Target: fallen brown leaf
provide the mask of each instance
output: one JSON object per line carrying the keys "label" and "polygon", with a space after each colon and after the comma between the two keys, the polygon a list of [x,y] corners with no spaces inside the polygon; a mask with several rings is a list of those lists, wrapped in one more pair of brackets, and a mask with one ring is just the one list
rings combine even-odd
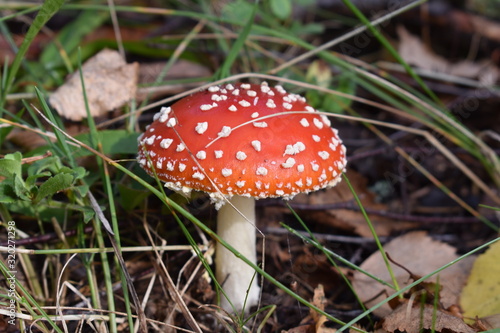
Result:
{"label": "fallen brown leaf", "polygon": [[409,333],[418,333],[422,331],[422,329],[430,329],[434,328],[436,332],[459,333],[475,333],[476,331],[465,323],[462,319],[458,318],[443,310],[436,309],[431,305],[425,303],[422,309],[419,304],[413,304],[410,302],[405,302],[382,320],[382,327],[389,332],[395,332],[397,331]]}
{"label": "fallen brown leaf", "polygon": [[[82,73],[86,90],[86,94],[91,116],[99,116],[115,108],[122,106],[128,101],[135,97],[137,88],[138,70],[139,66],[138,63],[127,64],[117,51],[105,49],[87,61],[82,66]],[[79,70],[71,75],[65,84],[60,87],[53,93],[49,99],[51,104],[61,116],[74,121],[79,121],[87,117]]]}
{"label": "fallen brown leaf", "polygon": [[496,328],[500,328],[500,314],[497,314],[485,317],[476,319],[474,325],[479,331],[483,331],[492,330]]}
{"label": "fallen brown leaf", "polygon": [[[311,308],[309,315],[301,321],[301,325],[297,327],[291,329],[282,333],[333,333],[337,330],[329,328],[323,326],[328,321],[325,315],[319,313],[312,309]],[[319,284],[314,290],[314,295],[311,304],[324,311],[326,302],[323,285]]]}
{"label": "fallen brown leaf", "polygon": [[[449,245],[432,239],[424,232],[419,231],[406,234],[393,240],[385,245],[384,249],[394,261],[403,266],[415,275],[423,276],[458,258],[453,247]],[[439,274],[439,283],[441,287],[440,295],[440,303],[446,308],[458,303],[460,293],[470,271],[474,258],[470,256],[443,270]],[[387,287],[356,270],[353,277],[353,286],[360,299],[369,307],[379,303],[395,291]],[[361,268],[382,279],[392,284],[390,276],[380,253],[376,252],[364,261]],[[409,273],[396,265],[390,264],[400,288],[412,283]],[[373,311],[377,316],[384,317],[391,313],[390,306],[386,304]],[[427,282],[436,282],[436,276],[432,276]]]}
{"label": "fallen brown leaf", "polygon": [[497,81],[500,75],[499,69],[490,61],[473,61],[465,60],[452,63],[445,58],[436,54],[430,49],[416,36],[411,34],[402,26],[398,26],[397,31],[400,41],[398,50],[402,58],[409,64],[424,69],[436,72],[441,73],[468,78],[479,79],[484,85],[492,85]]}
{"label": "fallen brown leaf", "polygon": [[[313,297],[312,304],[324,312],[326,300],[325,299],[324,289],[322,285],[320,284],[315,288]],[[310,311],[310,315],[314,321],[315,323],[315,332],[318,332],[319,330],[327,320],[325,316],[311,309]]]}

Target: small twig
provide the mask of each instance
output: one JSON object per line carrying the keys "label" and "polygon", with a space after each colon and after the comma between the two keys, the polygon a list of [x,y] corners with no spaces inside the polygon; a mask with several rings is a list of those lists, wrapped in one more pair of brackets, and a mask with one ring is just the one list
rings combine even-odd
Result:
{"label": "small twig", "polygon": [[[56,239],[60,239],[56,233],[48,233],[42,235],[25,238],[16,240],[16,246],[32,245],[35,244],[44,243]],[[77,231],[76,228],[72,230],[63,231],[63,235],[67,238],[76,235]],[[83,231],[86,234],[93,232],[93,227],[85,227]],[[0,243],[0,247],[5,247],[9,244],[6,242]]]}

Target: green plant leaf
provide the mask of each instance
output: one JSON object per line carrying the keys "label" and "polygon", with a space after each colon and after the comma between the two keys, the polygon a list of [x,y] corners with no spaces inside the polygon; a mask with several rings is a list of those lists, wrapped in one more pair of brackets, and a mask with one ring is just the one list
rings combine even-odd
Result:
{"label": "green plant leaf", "polygon": [[131,211],[144,201],[144,200],[150,193],[149,191],[141,190],[128,187],[122,184],[118,184],[118,188],[120,195],[120,202],[122,206],[126,211]]}
{"label": "green plant leaf", "polygon": [[290,17],[292,11],[292,7],[291,0],[270,0],[269,4],[272,12],[275,16],[282,20],[286,19]]}
{"label": "green plant leaf", "polygon": [[0,182],[0,203],[14,203],[14,202],[19,199],[14,190],[14,187],[12,181],[12,177],[11,179]]}
{"label": "green plant leaf", "polygon": [[64,173],[60,173],[50,178],[40,186],[37,194],[34,201],[38,202],[45,198],[49,197],[58,192],[68,188],[72,186],[74,179],[73,175]]}
{"label": "green plant leaf", "polygon": [[83,214],[84,218],[84,222],[87,223],[95,216],[95,212],[92,208],[88,207],[83,207],[82,206],[81,211]]}
{"label": "green plant leaf", "polygon": [[234,62],[237,58],[244,46],[247,38],[249,36],[254,23],[257,8],[257,4],[254,4],[249,16],[247,12],[247,20],[245,25],[242,30],[239,34],[224,62],[217,72],[213,75],[214,79],[219,79],[224,78],[229,76],[231,72],[230,69]]}
{"label": "green plant leaf", "polygon": [[35,186],[35,182],[40,178],[46,177],[50,177],[51,175],[51,173],[47,171],[32,175],[27,177],[25,181],[27,187],[30,188],[34,186]]}
{"label": "green plant leaf", "polygon": [[500,333],[500,328],[496,328],[497,329],[487,330],[489,331],[484,331],[481,333]]}
{"label": "green plant leaf", "polygon": [[30,201],[32,197],[32,195],[30,189],[32,188],[29,188],[21,177],[20,174],[15,174],[12,179],[13,179],[13,186],[15,193],[20,200]]}
{"label": "green plant leaf", "polygon": [[82,167],[71,168],[64,166],[59,170],[58,174],[59,173],[63,173],[72,175],[74,177],[74,181],[76,181],[78,179],[82,179],[87,173],[87,171]]}
{"label": "green plant leaf", "polygon": [[16,174],[21,174],[21,161],[22,155],[18,152],[15,153],[6,155],[3,159],[0,159],[0,176],[5,177],[11,177]]}
{"label": "green plant leaf", "polygon": [[[137,139],[140,133],[131,133],[125,130],[105,130],[97,132],[98,139],[102,144],[102,152],[107,155],[122,154],[131,154],[135,155],[137,152]],[[88,133],[76,136],[76,139],[90,146],[90,138]],[[79,157],[83,156],[92,155],[86,150],[81,150],[75,154],[75,157]]]}
{"label": "green plant leaf", "polygon": [[89,190],[89,186],[87,184],[83,184],[85,185],[75,186],[74,189],[80,196],[81,197],[85,197],[87,194]]}
{"label": "green plant leaf", "polygon": [[61,169],[62,165],[62,164],[59,157],[57,156],[52,156],[50,157],[44,158],[37,161],[30,165],[27,170],[28,176],[36,175],[38,174],[45,173],[45,171],[50,172],[50,174],[52,174],[56,173]]}
{"label": "green plant leaf", "polygon": [[48,0],[43,2],[41,7],[35,18],[32,22],[17,53],[11,66],[3,88],[0,94],[0,117],[2,112],[2,108],[6,100],[7,93],[9,93],[16,77],[18,71],[32,42],[38,33],[54,14],[60,9],[64,2],[64,0]]}
{"label": "green plant leaf", "polygon": [[243,0],[235,0],[237,1],[232,1],[225,4],[222,10],[222,15],[225,19],[232,20],[239,22],[243,22],[248,20],[248,16],[254,6],[250,4],[250,2]]}

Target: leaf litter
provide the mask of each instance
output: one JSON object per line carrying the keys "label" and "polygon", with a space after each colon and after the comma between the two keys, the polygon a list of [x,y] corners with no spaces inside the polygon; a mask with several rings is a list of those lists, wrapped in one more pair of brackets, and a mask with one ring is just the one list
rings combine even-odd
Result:
{"label": "leaf litter", "polygon": [[[423,283],[412,289],[401,299],[396,299],[377,308],[373,313],[382,318],[382,327],[389,332],[401,331],[412,332],[418,332],[423,328],[429,329],[433,327],[436,331],[459,332],[475,332],[470,326],[466,325],[455,309],[459,303],[459,297],[475,257],[469,256],[428,279]],[[442,242],[434,240],[422,231],[414,231],[394,239],[384,246],[384,250],[392,261],[391,266],[400,288],[404,287],[418,279],[438,269],[444,265],[458,258],[455,248]],[[353,276],[352,283],[357,294],[364,304],[369,308],[381,302],[396,291],[367,276],[357,270]],[[391,278],[380,252],[375,252],[362,263],[361,268],[390,284]],[[421,295],[426,295],[427,303],[421,299]],[[435,295],[436,287],[439,293]]]}

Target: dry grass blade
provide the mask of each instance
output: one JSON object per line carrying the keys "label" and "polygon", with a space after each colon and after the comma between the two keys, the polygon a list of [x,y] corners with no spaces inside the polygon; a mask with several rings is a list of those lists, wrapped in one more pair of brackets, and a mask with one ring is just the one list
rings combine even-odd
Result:
{"label": "dry grass blade", "polygon": [[[436,108],[432,105],[422,100],[410,93],[390,82],[374,74],[362,69],[366,67],[366,64],[359,60],[347,57],[344,57],[350,59],[352,63],[358,65],[352,68],[353,70],[359,73],[385,85],[398,92],[417,103],[423,106],[436,117],[457,130],[463,135],[473,142],[480,148],[482,153],[487,157],[494,167],[495,170],[494,179],[496,183],[500,184],[500,161],[497,154],[478,137],[464,127],[459,125],[459,123],[448,117],[441,111]],[[432,129],[448,138],[449,134],[436,127]],[[401,112],[400,115],[407,118],[407,114]]]}
{"label": "dry grass blade", "polygon": [[[61,306],[60,309],[64,311],[79,311],[81,314],[71,314],[60,316],[59,315],[53,316],[49,316],[50,319],[54,321],[87,321],[91,322],[100,321],[109,321],[109,313],[111,312],[101,309],[97,309],[81,307],[67,307]],[[160,327],[164,327],[173,329],[179,332],[195,333],[195,331],[172,325],[167,324],[161,321],[147,319],[148,323],[154,324]],[[16,313],[16,318],[17,318],[29,321],[35,321],[38,319],[31,315],[23,313]],[[126,322],[127,318],[127,314],[122,312],[112,312],[118,316],[117,322],[121,324]],[[0,314],[7,316],[10,314],[8,310],[0,309]],[[55,306],[47,306],[42,308],[45,310],[57,310]],[[136,320],[137,316],[132,315]]]}
{"label": "dry grass blade", "polygon": [[[171,277],[165,265],[159,252],[155,251],[155,255],[157,259],[156,264],[160,266],[163,278],[166,284],[167,289],[170,295],[174,301],[176,305],[180,310],[183,314],[190,327],[199,333],[203,332],[198,324],[187,307],[187,306],[179,291]],[[146,225],[144,228],[151,244],[155,244],[154,243],[153,239]],[[146,224],[146,221],[143,222]]]}

